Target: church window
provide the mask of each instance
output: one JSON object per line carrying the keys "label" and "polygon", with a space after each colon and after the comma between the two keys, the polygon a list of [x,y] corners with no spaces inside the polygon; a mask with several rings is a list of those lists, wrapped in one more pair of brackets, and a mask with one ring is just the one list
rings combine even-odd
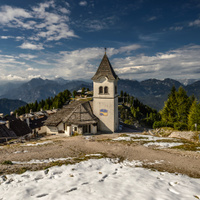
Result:
{"label": "church window", "polygon": [[108,87],[106,85],[104,88],[104,94],[108,94]]}
{"label": "church window", "polygon": [[103,92],[103,87],[101,85],[99,88],[99,94],[102,94]]}

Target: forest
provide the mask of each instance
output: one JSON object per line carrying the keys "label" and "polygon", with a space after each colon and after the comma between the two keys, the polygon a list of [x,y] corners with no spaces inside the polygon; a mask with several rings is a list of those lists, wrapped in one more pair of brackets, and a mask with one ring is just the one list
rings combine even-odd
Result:
{"label": "forest", "polygon": [[41,109],[46,110],[52,109],[55,108],[62,108],[62,107],[66,102],[70,100],[71,96],[71,94],[69,90],[64,90],[64,91],[59,93],[59,94],[54,97],[50,97],[45,100],[41,100],[40,102],[35,101],[34,103],[30,103],[20,107],[16,110],[15,111],[14,113],[18,113],[18,115],[23,115],[21,114],[29,113],[31,109],[32,112],[40,111]]}

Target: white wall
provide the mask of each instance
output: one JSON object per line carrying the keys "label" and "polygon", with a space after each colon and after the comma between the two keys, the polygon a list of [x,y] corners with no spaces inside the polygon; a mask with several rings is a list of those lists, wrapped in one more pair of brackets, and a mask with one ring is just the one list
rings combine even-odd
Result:
{"label": "white wall", "polygon": [[[95,115],[99,118],[98,128],[100,131],[107,132],[114,132],[118,130],[118,94],[115,94],[115,86],[117,86],[117,80],[111,81],[109,81],[105,76],[104,78],[100,78],[100,80],[97,80],[93,81],[94,95],[93,98],[93,111]],[[99,94],[99,87],[101,86],[104,88],[106,85],[108,88],[108,94]],[[104,116],[100,115],[100,110],[103,109],[107,110],[107,116]]]}
{"label": "white wall", "polygon": [[71,126],[67,126],[66,131],[65,129],[65,133],[67,136],[71,136]]}
{"label": "white wall", "polygon": [[92,134],[96,134],[97,132],[97,126],[95,126],[91,125],[91,132]]}
{"label": "white wall", "polygon": [[54,126],[50,127],[52,126],[46,126],[46,130],[47,134],[58,134],[58,131],[57,127],[52,127]]}

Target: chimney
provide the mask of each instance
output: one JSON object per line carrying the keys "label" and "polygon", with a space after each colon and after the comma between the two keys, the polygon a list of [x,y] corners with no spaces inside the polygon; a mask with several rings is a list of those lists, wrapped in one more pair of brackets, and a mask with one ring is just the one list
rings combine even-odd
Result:
{"label": "chimney", "polygon": [[9,130],[10,128],[10,122],[8,121],[6,121],[6,126]]}
{"label": "chimney", "polygon": [[26,118],[26,122],[28,126],[29,128],[30,126],[30,121],[28,117]]}

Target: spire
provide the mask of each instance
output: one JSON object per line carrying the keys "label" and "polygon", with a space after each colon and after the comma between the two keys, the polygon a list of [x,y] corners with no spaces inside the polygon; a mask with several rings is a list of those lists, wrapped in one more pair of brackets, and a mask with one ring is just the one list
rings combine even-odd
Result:
{"label": "spire", "polygon": [[98,69],[96,73],[92,78],[92,80],[96,80],[102,76],[106,77],[111,80],[119,79],[118,78],[118,77],[115,73],[109,60],[106,54],[106,49],[105,47],[105,52],[104,57],[103,57]]}

